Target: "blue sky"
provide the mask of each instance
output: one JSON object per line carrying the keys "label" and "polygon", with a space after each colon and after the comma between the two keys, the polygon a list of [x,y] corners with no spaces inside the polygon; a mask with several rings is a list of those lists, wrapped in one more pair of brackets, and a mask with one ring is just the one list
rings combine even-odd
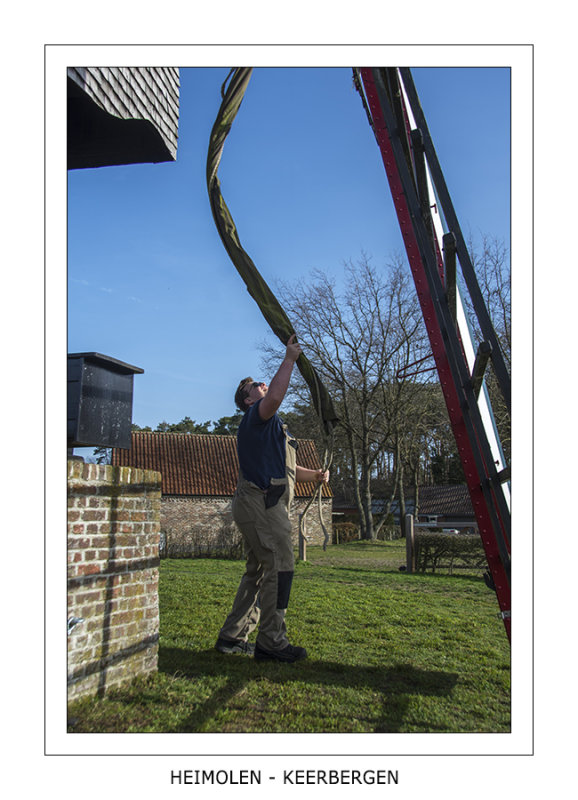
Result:
{"label": "blue sky", "polygon": [[[68,185],[68,352],[96,351],[144,368],[144,374],[135,376],[133,422],[154,427],[161,421],[176,422],[187,415],[200,422],[234,414],[233,392],[241,376],[263,377],[259,344],[271,334],[223,248],[211,215],[205,181],[205,165],[209,135],[220,104],[220,87],[229,69],[189,68],[181,70],[179,142],[176,162],[69,171]],[[341,276],[344,261],[357,260],[364,251],[378,268],[403,246],[381,157],[351,77],[351,70],[342,68],[256,68],[227,144],[219,172],[223,195],[234,217],[242,244],[274,291],[278,280],[293,282],[317,269]],[[510,244],[510,71],[506,68],[437,68],[413,70],[415,83],[464,235],[494,235]]]}

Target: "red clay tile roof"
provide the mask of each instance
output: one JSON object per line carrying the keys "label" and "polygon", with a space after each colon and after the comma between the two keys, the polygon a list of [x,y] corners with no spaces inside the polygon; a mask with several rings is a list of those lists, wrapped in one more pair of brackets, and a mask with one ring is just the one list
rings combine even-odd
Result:
{"label": "red clay tile roof", "polygon": [[[131,466],[160,472],[162,476],[162,494],[181,496],[233,496],[236,487],[238,472],[238,460],[235,436],[227,436],[179,433],[151,432],[132,432],[131,450],[113,448],[111,464],[119,466]],[[306,468],[317,469],[321,466],[313,440],[299,440],[298,463]],[[311,497],[314,484],[299,484],[295,488],[295,497]],[[328,486],[323,486],[323,497],[333,496]]]}

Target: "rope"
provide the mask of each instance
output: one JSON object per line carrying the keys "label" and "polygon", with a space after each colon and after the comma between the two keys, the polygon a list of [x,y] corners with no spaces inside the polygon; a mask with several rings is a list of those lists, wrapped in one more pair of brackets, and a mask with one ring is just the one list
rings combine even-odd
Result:
{"label": "rope", "polygon": [[[207,185],[212,213],[221,239],[230,258],[272,330],[284,345],[295,332],[283,309],[242,246],[231,214],[223,198],[217,173],[222,156],[225,142],[241,104],[252,73],[252,68],[232,68],[221,86],[222,102],[210,136],[206,170]],[[298,369],[310,389],[312,400],[319,418],[322,434],[325,439],[324,471],[330,468],[333,456],[333,431],[339,421],[330,396],[315,370],[305,355],[301,354],[297,362]],[[329,540],[329,535],[322,516],[322,483],[321,481],[300,518],[300,531],[307,542],[304,532],[306,514],[317,495],[321,526],[324,532],[324,550]]]}
{"label": "rope", "polygon": [[[323,483],[320,482],[305,507],[299,518],[299,532],[301,537],[307,542],[305,521],[307,513],[312,506],[316,496],[318,501],[318,511],[320,524],[324,535],[323,550],[325,551],[330,538],[329,533],[323,519],[322,506]],[[328,432],[321,424],[321,434],[325,441],[322,468],[323,472],[330,470],[333,459],[334,445],[334,429],[332,426]]]}
{"label": "rope", "polygon": [[[227,77],[222,88],[223,99],[211,133],[206,168],[207,185],[212,212],[221,239],[230,258],[272,330],[284,345],[293,334],[294,330],[285,312],[241,244],[235,224],[223,198],[217,174],[227,136],[241,104],[252,72],[251,68],[236,68]],[[296,364],[310,390],[316,410],[328,434],[339,421],[330,396],[309,360],[301,353]]]}

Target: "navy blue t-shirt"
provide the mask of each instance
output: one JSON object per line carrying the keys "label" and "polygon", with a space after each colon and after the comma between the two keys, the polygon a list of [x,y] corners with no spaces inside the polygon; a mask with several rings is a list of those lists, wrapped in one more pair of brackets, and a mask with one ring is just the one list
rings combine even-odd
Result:
{"label": "navy blue t-shirt", "polygon": [[284,478],[286,473],[286,462],[285,439],[282,422],[277,414],[265,421],[261,419],[258,409],[261,399],[245,412],[238,430],[237,438],[240,469],[244,477],[264,490],[268,488],[272,478]]}

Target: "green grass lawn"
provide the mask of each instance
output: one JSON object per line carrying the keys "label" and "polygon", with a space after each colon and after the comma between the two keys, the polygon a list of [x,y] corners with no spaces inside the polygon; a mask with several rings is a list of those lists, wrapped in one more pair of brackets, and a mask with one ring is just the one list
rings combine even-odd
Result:
{"label": "green grass lawn", "polygon": [[226,656],[213,650],[217,635],[231,604],[244,567],[242,562],[211,559],[162,561],[160,589],[160,644],[158,673],[109,693],[104,699],[82,699],[70,705],[71,732],[508,732],[510,728],[510,678],[509,645],[495,596],[485,585],[479,573],[454,575],[408,574],[398,571],[405,562],[405,542],[356,542],[328,548],[308,547],[307,561],[297,563],[287,620],[291,642],[307,647],[309,659],[292,665],[257,662],[244,655]]}

